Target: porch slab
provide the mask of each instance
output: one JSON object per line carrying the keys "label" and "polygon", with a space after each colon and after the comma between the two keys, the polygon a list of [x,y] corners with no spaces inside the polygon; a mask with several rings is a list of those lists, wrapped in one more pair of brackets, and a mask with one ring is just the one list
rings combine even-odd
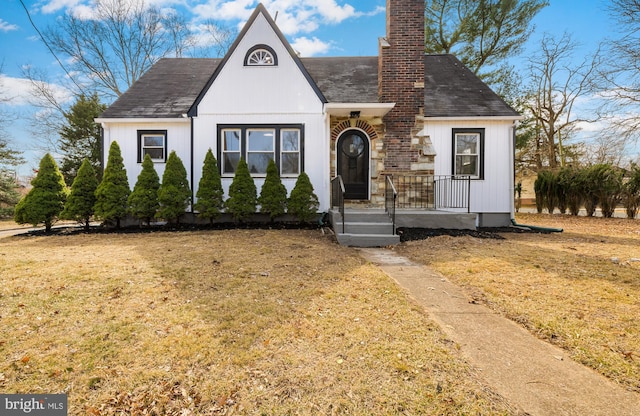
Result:
{"label": "porch slab", "polygon": [[450,211],[430,210],[396,209],[396,227],[417,228],[444,229],[469,230],[475,230],[477,222],[477,214],[473,213],[449,212]]}

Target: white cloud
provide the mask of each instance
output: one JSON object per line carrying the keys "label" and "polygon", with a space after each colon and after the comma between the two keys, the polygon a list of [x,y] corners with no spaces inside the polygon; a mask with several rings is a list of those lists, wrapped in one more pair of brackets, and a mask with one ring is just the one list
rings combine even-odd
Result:
{"label": "white cloud", "polygon": [[306,37],[301,37],[295,39],[292,44],[293,49],[297,51],[301,56],[308,57],[317,55],[327,53],[331,47],[331,43],[326,43],[315,37],[310,39]]}
{"label": "white cloud", "polygon": [[[0,101],[9,106],[26,106],[31,105],[33,101],[33,97],[31,94],[32,86],[29,80],[23,78],[7,77],[9,76],[0,75]],[[71,92],[65,88],[57,84],[51,84],[51,83],[46,86],[52,90],[58,102],[63,103],[69,102],[72,98]]]}
{"label": "white cloud", "polygon": [[[384,11],[384,7],[376,7],[372,12],[359,12],[349,4],[339,5],[336,0],[263,0],[262,2],[284,34],[291,35],[298,33],[310,33],[316,30],[323,24],[338,24],[350,18],[374,15]],[[230,21],[240,20],[239,27],[243,25],[258,4],[256,0],[207,0],[206,2],[195,6],[191,9],[198,19],[232,20]]]}
{"label": "white cloud", "polygon": [[193,13],[200,19],[231,20],[247,20],[255,7],[255,1],[251,0],[236,0],[232,1],[214,0],[209,0],[202,4],[197,5],[192,8]]}
{"label": "white cloud", "polygon": [[16,30],[19,28],[17,25],[8,23],[1,18],[0,19],[0,32],[7,32],[11,31]]}
{"label": "white cloud", "polygon": [[81,0],[51,0],[44,3],[44,5],[40,7],[41,12],[45,14],[49,14],[58,12],[62,10],[73,9],[79,4],[80,4]]}
{"label": "white cloud", "polygon": [[307,0],[305,3],[326,21],[330,23],[340,23],[345,20],[354,16],[355,15],[355,11],[354,7],[348,4],[341,6],[337,4],[335,0]]}

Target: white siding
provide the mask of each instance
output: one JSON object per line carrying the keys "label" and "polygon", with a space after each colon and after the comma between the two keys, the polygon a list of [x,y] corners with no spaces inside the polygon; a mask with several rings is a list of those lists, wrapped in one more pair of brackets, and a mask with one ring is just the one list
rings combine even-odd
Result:
{"label": "white siding", "polygon": [[[217,127],[221,124],[254,125],[271,124],[304,124],[304,171],[308,174],[320,201],[320,211],[326,211],[329,205],[329,164],[328,125],[323,114],[323,104],[281,41],[263,16],[259,15],[252,26],[241,40],[197,108],[198,116],[194,118],[194,179],[196,187],[200,179],[205,154],[210,147],[217,158]],[[278,59],[278,66],[244,67],[244,59],[248,50],[258,44],[266,44],[274,50]],[[296,178],[283,178],[283,183],[289,192],[294,188]],[[226,199],[232,178],[222,178]],[[260,178],[254,178],[259,193],[264,180]]]}
{"label": "white siding", "polygon": [[[132,190],[142,169],[141,164],[137,161],[138,149],[138,130],[167,130],[167,158],[171,151],[175,151],[182,161],[189,176],[189,168],[191,163],[190,140],[190,123],[182,121],[174,123],[166,122],[103,123],[104,131],[104,154],[105,168],[108,157],[108,153],[112,142],[116,141],[120,148],[128,178],[130,187]],[[161,180],[164,172],[165,164],[155,162],[154,166]],[[189,180],[191,184],[190,176]]]}
{"label": "white siding", "polygon": [[439,121],[425,120],[425,132],[430,136],[437,155],[435,159],[435,175],[452,175],[453,161],[453,149],[452,130],[458,128],[485,128],[484,149],[484,179],[471,181],[471,192],[470,211],[478,213],[511,213],[514,193],[513,186],[513,121],[488,120],[455,120]]}

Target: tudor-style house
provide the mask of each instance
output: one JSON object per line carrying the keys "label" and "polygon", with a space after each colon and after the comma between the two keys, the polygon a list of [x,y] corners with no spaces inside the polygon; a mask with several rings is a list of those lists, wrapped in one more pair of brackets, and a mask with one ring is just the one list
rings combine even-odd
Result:
{"label": "tudor-style house", "polygon": [[[103,126],[104,161],[111,142],[119,142],[130,183],[135,183],[144,155],[150,155],[160,176],[169,152],[175,151],[187,168],[190,183],[195,196],[205,154],[210,147],[216,156],[226,193],[240,158],[246,160],[259,190],[264,179],[268,161],[274,159],[289,193],[301,171],[307,173],[319,198],[321,213],[333,210],[332,221],[339,234],[350,234],[343,222],[349,222],[349,213],[386,209],[398,224],[444,228],[509,225],[513,212],[514,166],[514,137],[518,114],[452,55],[424,55],[424,0],[387,0],[387,37],[379,39],[379,55],[370,57],[299,57],[263,5],[259,4],[223,59],[162,58],[96,120]],[[363,245],[386,244],[361,242],[346,236],[345,244]],[[394,234],[395,223],[388,234]]]}

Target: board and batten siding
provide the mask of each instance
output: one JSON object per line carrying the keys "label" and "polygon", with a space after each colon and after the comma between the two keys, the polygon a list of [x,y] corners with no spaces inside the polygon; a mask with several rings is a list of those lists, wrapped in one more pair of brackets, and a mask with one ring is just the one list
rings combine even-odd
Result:
{"label": "board and batten siding", "polygon": [[[174,122],[164,121],[148,121],[142,122],[133,120],[129,122],[113,122],[103,123],[104,147],[104,155],[105,167],[108,160],[108,153],[112,142],[116,141],[120,148],[128,178],[130,188],[133,188],[142,169],[141,162],[138,162],[138,130],[167,130],[167,141],[166,158],[172,150],[179,156],[186,169],[190,183],[191,145],[190,120],[186,119]],[[166,163],[154,162],[154,167],[161,181]]]}
{"label": "board and batten siding", "polygon": [[[329,203],[329,168],[328,123],[323,112],[323,103],[301,71],[296,62],[263,16],[259,16],[239,42],[199,104],[197,110],[197,116],[193,118],[194,150],[194,179],[196,187],[200,179],[205,154],[210,147],[215,156],[219,155],[217,132],[219,125],[267,125],[304,124],[304,171],[308,174],[320,201],[320,211],[328,210]],[[262,44],[267,45],[277,54],[278,66],[244,66],[244,60],[247,53],[253,46]],[[289,194],[295,185],[296,178],[281,178]],[[222,178],[226,198],[233,178]],[[265,178],[255,177],[254,181],[259,193]]]}
{"label": "board and batten siding", "polygon": [[[307,114],[280,114],[276,116],[267,114],[257,115],[229,114],[225,115],[205,115],[194,118],[194,180],[196,192],[198,183],[202,174],[202,167],[206,152],[210,147],[217,159],[218,153],[217,125],[222,124],[252,125],[277,124],[304,124],[304,145],[302,157],[304,158],[304,170],[309,176],[320,203],[320,211],[327,211],[329,203],[329,165],[328,161],[330,150],[326,142],[326,127],[322,116]],[[289,195],[295,184],[297,177],[282,177],[282,182],[287,189]],[[226,199],[228,196],[228,190],[233,178],[232,177],[221,178]],[[254,182],[259,193],[265,178],[255,177]]]}
{"label": "board and batten siding", "polygon": [[513,209],[514,182],[513,133],[514,124],[512,120],[426,120],[424,125],[426,133],[430,136],[436,153],[435,162],[435,175],[453,175],[453,129],[466,128],[485,128],[484,147],[484,179],[471,181],[470,204],[470,211],[478,213],[490,213],[511,214]]}

